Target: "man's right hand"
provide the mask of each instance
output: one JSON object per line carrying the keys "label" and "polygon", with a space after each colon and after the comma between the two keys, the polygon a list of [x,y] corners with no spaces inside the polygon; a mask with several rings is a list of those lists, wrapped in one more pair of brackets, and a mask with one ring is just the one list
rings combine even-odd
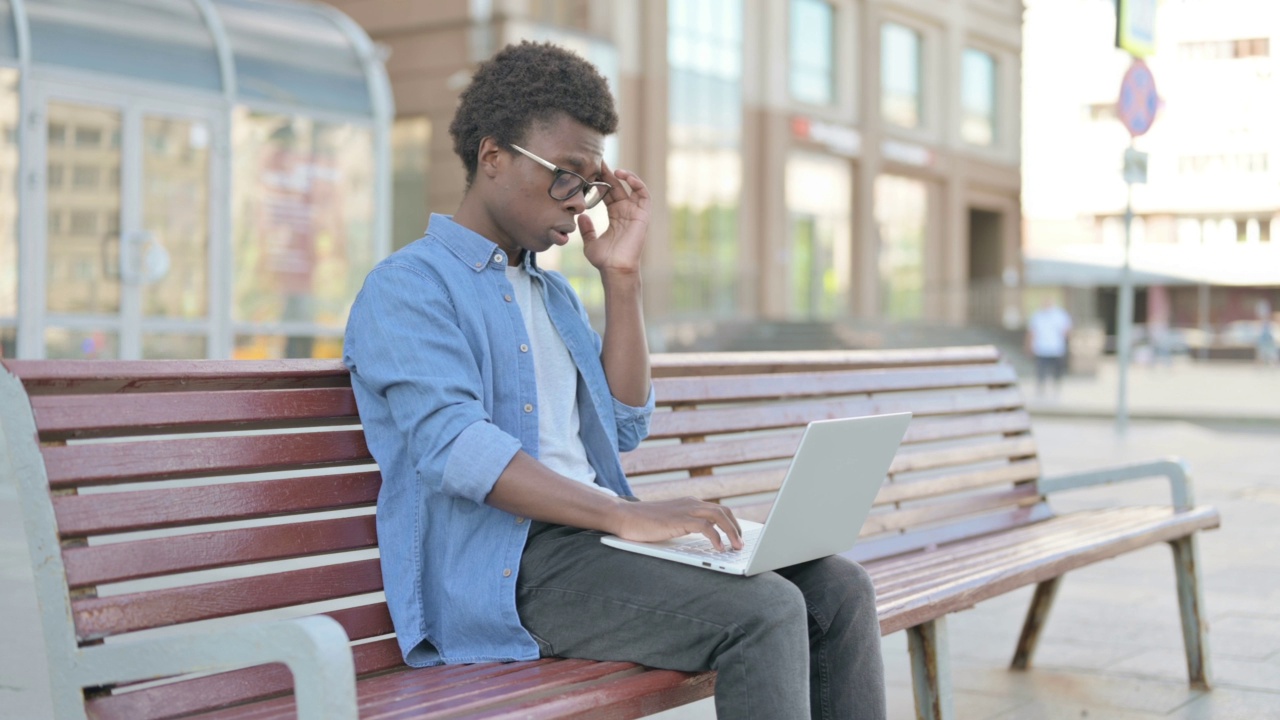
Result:
{"label": "man's right hand", "polygon": [[624,539],[643,542],[659,542],[692,533],[704,534],[719,552],[726,549],[721,535],[723,531],[733,549],[740,550],[743,546],[741,529],[731,510],[724,506],[689,497],[664,501],[640,502],[619,501],[608,531]]}

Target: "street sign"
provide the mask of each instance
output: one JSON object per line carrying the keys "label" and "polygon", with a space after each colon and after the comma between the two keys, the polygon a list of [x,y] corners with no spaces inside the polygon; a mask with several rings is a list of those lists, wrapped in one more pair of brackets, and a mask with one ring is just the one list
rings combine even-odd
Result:
{"label": "street sign", "polygon": [[1135,184],[1145,184],[1147,180],[1148,154],[1130,147],[1125,149],[1123,177],[1126,183]]}
{"label": "street sign", "polygon": [[1117,108],[1117,115],[1131,135],[1135,137],[1145,134],[1153,124],[1158,108],[1159,101],[1153,76],[1147,65],[1140,59],[1135,59],[1123,77]]}
{"label": "street sign", "polygon": [[1157,5],[1157,0],[1116,0],[1117,29],[1116,36],[1116,46],[1127,51],[1134,57],[1145,58],[1155,53],[1154,35]]}

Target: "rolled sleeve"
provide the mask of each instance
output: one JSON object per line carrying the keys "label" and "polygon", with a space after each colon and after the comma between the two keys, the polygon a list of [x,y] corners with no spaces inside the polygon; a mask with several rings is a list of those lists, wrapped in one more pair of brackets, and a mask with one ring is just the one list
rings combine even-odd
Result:
{"label": "rolled sleeve", "polygon": [[618,433],[619,450],[624,452],[634,449],[649,433],[650,421],[656,405],[656,393],[651,383],[646,403],[642,406],[633,406],[623,403],[615,397],[612,398],[615,420]]}
{"label": "rolled sleeve", "polygon": [[518,440],[489,422],[481,421],[472,424],[461,432],[453,443],[444,466],[442,490],[447,494],[466,498],[482,505],[501,474],[521,447]]}

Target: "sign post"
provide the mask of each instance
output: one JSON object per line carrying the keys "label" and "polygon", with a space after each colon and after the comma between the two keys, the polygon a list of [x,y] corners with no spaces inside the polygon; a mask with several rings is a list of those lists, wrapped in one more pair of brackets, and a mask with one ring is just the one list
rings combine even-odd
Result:
{"label": "sign post", "polygon": [[1127,189],[1127,199],[1124,217],[1124,250],[1117,313],[1117,341],[1118,389],[1116,417],[1118,435],[1124,435],[1128,429],[1127,378],[1130,359],[1134,295],[1130,259],[1133,212],[1132,208],[1133,184],[1146,182],[1147,170],[1147,155],[1134,149],[1134,138],[1147,132],[1154,121],[1159,101],[1152,72],[1141,59],[1135,58],[1122,81],[1116,114],[1131,135],[1130,145],[1125,152],[1124,177]]}

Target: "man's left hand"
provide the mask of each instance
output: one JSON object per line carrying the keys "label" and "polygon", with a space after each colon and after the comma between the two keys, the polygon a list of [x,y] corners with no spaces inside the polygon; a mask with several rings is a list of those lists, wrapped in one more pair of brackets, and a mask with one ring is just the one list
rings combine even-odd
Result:
{"label": "man's left hand", "polygon": [[620,169],[615,172],[602,162],[602,177],[613,189],[603,198],[608,210],[609,227],[603,234],[597,235],[593,221],[584,213],[578,216],[577,221],[584,245],[584,253],[589,262],[604,275],[636,275],[640,272],[642,252],[650,217],[650,194],[644,182],[632,172]]}

